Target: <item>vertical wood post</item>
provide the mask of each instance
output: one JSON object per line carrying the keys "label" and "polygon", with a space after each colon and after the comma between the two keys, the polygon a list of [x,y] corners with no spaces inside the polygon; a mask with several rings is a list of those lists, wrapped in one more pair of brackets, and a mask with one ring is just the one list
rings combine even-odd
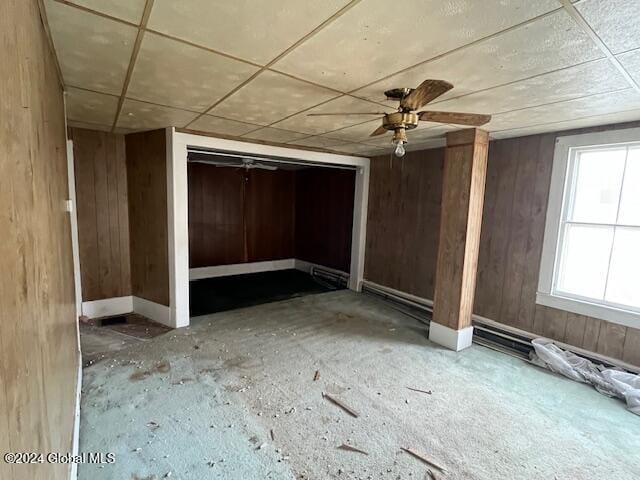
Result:
{"label": "vertical wood post", "polygon": [[445,154],[440,228],[433,317],[430,328],[429,336],[431,340],[448,348],[458,351],[471,345],[473,332],[471,321],[473,308],[487,165],[488,143],[488,132],[479,129],[471,128],[447,134],[447,145]]}

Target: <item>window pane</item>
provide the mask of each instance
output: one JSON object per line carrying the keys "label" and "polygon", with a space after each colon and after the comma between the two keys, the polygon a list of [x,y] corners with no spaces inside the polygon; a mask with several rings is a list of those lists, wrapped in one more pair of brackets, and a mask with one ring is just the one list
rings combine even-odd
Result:
{"label": "window pane", "polygon": [[600,300],[604,298],[604,293],[614,227],[574,225],[566,224],[564,238],[559,265],[556,290],[563,292]]}
{"label": "window pane", "polygon": [[615,223],[618,207],[618,203],[626,154],[626,149],[614,149],[587,151],[579,152],[576,158],[576,172],[572,201],[569,205],[568,218],[573,221],[596,223]]}
{"label": "window pane", "polygon": [[608,301],[624,305],[640,308],[640,281],[639,277],[640,267],[640,229],[619,227],[616,230],[611,259],[611,264],[605,299]]}
{"label": "window pane", "polygon": [[623,187],[618,223],[629,225],[640,225],[640,148],[631,148],[628,155],[626,169],[625,168]]}

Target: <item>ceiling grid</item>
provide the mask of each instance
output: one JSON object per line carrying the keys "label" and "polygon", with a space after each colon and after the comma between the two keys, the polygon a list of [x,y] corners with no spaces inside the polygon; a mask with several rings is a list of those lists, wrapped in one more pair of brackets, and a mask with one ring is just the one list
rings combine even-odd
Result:
{"label": "ceiling grid", "polygon": [[[279,9],[251,8],[248,0],[184,0],[176,3],[170,0],[42,0],[67,91],[70,122],[113,131],[131,131],[172,126],[245,139],[370,155],[385,150],[385,137],[369,138],[377,120],[342,117],[308,117],[307,113],[392,110],[393,105],[384,99],[383,90],[395,87],[414,87],[425,78],[441,78],[457,87],[434,102],[438,110],[453,112],[462,110],[494,115],[487,128],[496,139],[556,128],[575,128],[604,119],[611,122],[632,120],[640,110],[640,1],[616,0],[616,8],[607,8],[607,0],[539,0],[486,0],[406,0],[410,18],[389,18],[387,0],[331,0],[309,3],[284,0]],[[459,127],[429,123],[412,132],[410,148],[433,145],[444,132]],[[398,49],[392,40],[403,37],[403,47]],[[623,33],[611,27],[623,23]]]}

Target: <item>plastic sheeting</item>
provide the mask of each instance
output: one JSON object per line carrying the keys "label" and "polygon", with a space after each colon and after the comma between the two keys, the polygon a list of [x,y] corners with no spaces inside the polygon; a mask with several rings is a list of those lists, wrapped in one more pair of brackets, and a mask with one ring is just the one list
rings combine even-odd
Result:
{"label": "plastic sheeting", "polygon": [[576,355],[571,352],[563,350],[554,344],[551,339],[539,338],[532,341],[535,352],[533,360],[538,364],[547,368],[552,371],[576,381],[593,385],[600,393],[612,397],[616,397],[626,401],[628,409],[636,415],[640,415],[640,376],[618,369],[608,369],[601,365],[596,365],[592,362]]}

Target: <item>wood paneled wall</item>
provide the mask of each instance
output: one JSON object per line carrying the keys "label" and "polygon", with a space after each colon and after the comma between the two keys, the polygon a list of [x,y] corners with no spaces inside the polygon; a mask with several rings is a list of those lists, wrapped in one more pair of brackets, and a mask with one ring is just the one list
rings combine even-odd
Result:
{"label": "wood paneled wall", "polygon": [[189,203],[188,210],[189,232],[189,264],[190,268],[241,263],[245,261],[244,234],[244,194],[243,190],[244,174],[237,169],[222,168],[200,163],[188,163],[188,187]]}
{"label": "wood paneled wall", "polygon": [[401,160],[390,155],[371,159],[365,266],[365,278],[373,282],[422,297],[433,299],[438,248],[444,153],[444,149],[431,149],[422,151],[408,152]]}
{"label": "wood paneled wall", "polygon": [[[558,134],[553,133],[490,142],[474,313],[496,321],[640,366],[640,330],[621,326],[600,320],[538,305],[535,300],[555,141]],[[409,153],[403,161],[384,157],[372,159],[365,278],[380,284],[426,298],[432,299],[433,286],[431,282],[435,271],[440,208],[440,193],[442,154],[440,149]],[[625,127],[621,125],[567,132],[562,135]],[[421,167],[411,164],[421,158]]]}
{"label": "wood paneled wall", "polygon": [[189,163],[189,214],[190,268],[291,258],[296,258],[349,272],[355,179],[354,171],[314,168],[291,171],[284,170],[270,171],[254,169],[247,172],[237,169],[223,168],[197,163]]}
{"label": "wood paneled wall", "polygon": [[129,206],[130,252],[131,262],[131,286],[133,295],[169,307],[168,235],[167,194],[166,135],[164,130],[152,131],[125,135]]}
{"label": "wood paneled wall", "polygon": [[273,171],[259,170],[250,170],[245,177],[245,224],[247,239],[247,257],[249,262],[294,258],[294,227],[296,203],[295,198],[295,172],[282,170]]}
{"label": "wood paneled wall", "polygon": [[[0,430],[0,452],[71,452],[73,430],[78,359],[73,266],[69,215],[64,207],[68,194],[65,127],[63,98],[54,62],[41,21],[37,0],[4,0],[0,7],[0,49],[2,53],[0,112],[0,247]],[[60,480],[68,478],[70,466],[50,464],[10,465],[0,459],[0,479]]]}
{"label": "wood paneled wall", "polygon": [[296,172],[296,201],[295,254],[296,258],[346,272],[350,271],[355,183],[355,170],[321,169],[301,169]]}
{"label": "wood paneled wall", "polygon": [[131,295],[127,179],[124,135],[74,128],[70,128],[70,137],[73,141],[77,204],[78,231],[83,301],[89,301]]}

